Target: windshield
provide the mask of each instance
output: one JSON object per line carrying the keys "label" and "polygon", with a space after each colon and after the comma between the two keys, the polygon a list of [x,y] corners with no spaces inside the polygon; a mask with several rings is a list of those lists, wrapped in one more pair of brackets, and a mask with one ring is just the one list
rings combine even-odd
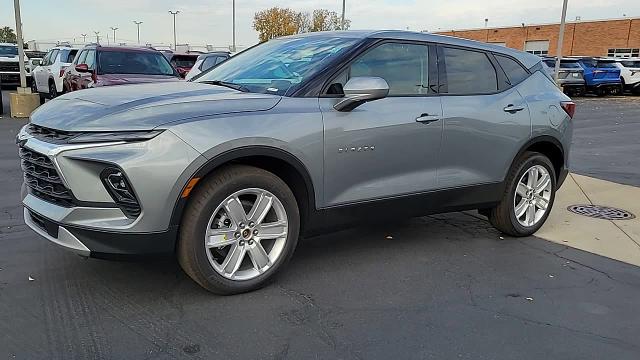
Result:
{"label": "windshield", "polygon": [[615,62],[608,62],[598,61],[597,66],[599,68],[617,68],[617,66],[615,64]]}
{"label": "windshield", "polygon": [[3,45],[5,46],[0,46],[0,56],[17,56],[18,54],[18,50],[17,46],[9,46]]}
{"label": "windshield", "polygon": [[561,61],[561,68],[574,69],[581,69],[581,66],[575,61]]}
{"label": "windshield", "polygon": [[621,61],[621,63],[624,67],[631,68],[640,68],[640,60],[635,60],[637,61]]}
{"label": "windshield", "polygon": [[204,74],[195,81],[200,82],[208,82],[217,81],[236,84],[251,92],[285,95],[287,91],[309,79],[338,55],[357,42],[357,39],[334,37],[312,37],[275,39],[245,51],[227,60]]}
{"label": "windshield", "polygon": [[161,75],[174,76],[175,72],[167,60],[161,53],[143,51],[112,51],[104,50],[98,52],[98,74],[131,74],[154,75]]}

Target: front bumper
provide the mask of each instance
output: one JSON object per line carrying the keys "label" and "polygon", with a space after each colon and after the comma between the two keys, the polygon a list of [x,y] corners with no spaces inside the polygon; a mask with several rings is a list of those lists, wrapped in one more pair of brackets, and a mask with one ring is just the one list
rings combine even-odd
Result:
{"label": "front bumper", "polygon": [[[18,85],[20,85],[20,75],[19,73],[9,72],[0,72],[0,84],[5,85],[13,86]],[[27,71],[26,75],[27,85],[29,86],[31,82],[31,73]]]}
{"label": "front bumper", "polygon": [[[111,254],[144,254],[161,253],[173,250],[178,226],[172,223],[172,213],[184,185],[197,168],[205,162],[202,156],[168,130],[148,141],[127,143],[123,142],[103,144],[55,144],[36,139],[23,129],[17,138],[22,147],[50,158],[65,186],[73,196],[72,202],[57,203],[34,190],[32,186],[23,186],[22,202],[25,209],[25,223],[40,235],[57,244],[85,256],[99,256]],[[107,167],[117,167],[125,174],[138,200],[141,210],[138,215],[130,216],[114,201],[101,180],[100,174]]]}

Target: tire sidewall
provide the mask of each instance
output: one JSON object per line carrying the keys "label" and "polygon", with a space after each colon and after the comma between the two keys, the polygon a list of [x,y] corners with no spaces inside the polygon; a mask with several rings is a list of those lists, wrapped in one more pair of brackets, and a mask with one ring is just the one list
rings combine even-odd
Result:
{"label": "tire sidewall", "polygon": [[[513,228],[520,234],[525,235],[529,235],[534,233],[541,228],[546,221],[551,212],[555,200],[556,186],[556,174],[553,166],[549,159],[543,155],[536,153],[521,164],[515,176],[509,186],[508,193],[509,215]],[[528,227],[521,225],[515,215],[514,206],[515,190],[518,183],[525,172],[535,165],[541,165],[550,173],[552,188],[548,207],[546,212],[544,215],[534,226]]]}
{"label": "tire sidewall", "polygon": [[[193,200],[203,197],[205,204],[197,215],[194,228],[182,229],[180,241],[186,246],[200,274],[204,276],[207,283],[219,284],[230,293],[235,293],[253,290],[268,282],[291,257],[297,244],[300,224],[298,207],[294,196],[284,182],[275,176],[261,171],[256,174],[237,177],[230,181],[226,181],[212,192],[198,191],[193,195]],[[204,243],[206,229],[211,216],[218,206],[230,195],[236,192],[248,188],[260,188],[268,191],[277,197],[285,208],[288,224],[287,239],[282,253],[269,270],[253,279],[239,281],[226,278],[217,272],[209,262]],[[220,292],[218,288],[214,291]]]}

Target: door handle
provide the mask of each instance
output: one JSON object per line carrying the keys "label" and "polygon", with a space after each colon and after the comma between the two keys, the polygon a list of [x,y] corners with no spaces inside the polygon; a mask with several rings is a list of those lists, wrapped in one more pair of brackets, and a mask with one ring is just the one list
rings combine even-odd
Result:
{"label": "door handle", "polygon": [[517,112],[524,110],[524,107],[522,106],[515,106],[512,104],[508,104],[503,110],[512,114],[514,114]]}
{"label": "door handle", "polygon": [[435,115],[430,115],[426,113],[422,113],[419,117],[416,118],[416,122],[427,124],[440,120],[440,117]]}

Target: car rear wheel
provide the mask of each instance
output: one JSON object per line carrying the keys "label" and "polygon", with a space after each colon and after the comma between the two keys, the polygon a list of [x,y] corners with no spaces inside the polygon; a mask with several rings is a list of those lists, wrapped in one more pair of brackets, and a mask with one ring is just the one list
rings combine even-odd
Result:
{"label": "car rear wheel", "polygon": [[555,198],[556,184],[556,176],[553,165],[547,157],[537,152],[526,152],[514,165],[507,177],[506,188],[500,203],[489,212],[488,216],[491,223],[494,227],[506,234],[519,237],[532,235],[543,225],[549,215]]}
{"label": "car rear wheel", "polygon": [[49,85],[49,95],[50,99],[53,99],[57,97],[58,95],[57,88],[54,82],[50,82]]}
{"label": "car rear wheel", "polygon": [[186,273],[204,288],[214,293],[225,295],[240,293],[256,289],[268,283],[290,258],[297,244],[299,229],[299,211],[295,197],[286,184],[274,174],[258,168],[238,165],[221,169],[202,183],[192,194],[181,225],[177,253],[179,262]]}

